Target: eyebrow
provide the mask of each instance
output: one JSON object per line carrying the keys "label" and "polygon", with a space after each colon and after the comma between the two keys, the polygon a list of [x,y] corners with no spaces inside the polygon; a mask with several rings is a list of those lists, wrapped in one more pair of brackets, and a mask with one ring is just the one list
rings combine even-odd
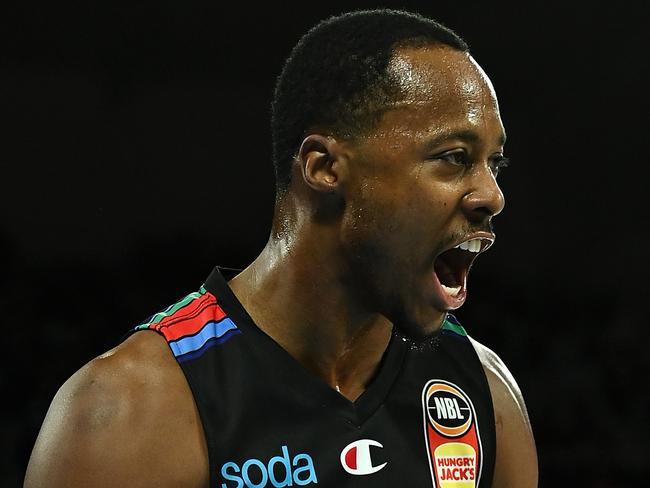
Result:
{"label": "eyebrow", "polygon": [[[425,145],[427,149],[431,149],[450,140],[454,140],[458,139],[464,141],[464,142],[475,143],[479,140],[478,134],[472,130],[461,130],[455,131],[445,132],[426,141]],[[504,146],[506,142],[506,135],[502,132],[497,140],[497,145]]]}

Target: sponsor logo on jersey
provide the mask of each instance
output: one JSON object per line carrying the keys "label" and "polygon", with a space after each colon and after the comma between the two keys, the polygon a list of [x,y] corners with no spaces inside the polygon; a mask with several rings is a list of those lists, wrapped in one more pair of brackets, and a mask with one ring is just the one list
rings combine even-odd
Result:
{"label": "sponsor logo on jersey", "polygon": [[378,472],[386,466],[387,462],[374,466],[371,457],[371,446],[379,448],[383,448],[382,444],[374,440],[368,439],[361,439],[348,444],[341,453],[340,458],[341,463],[346,472],[353,475],[366,475]]}
{"label": "sponsor logo on jersey", "polygon": [[425,440],[432,479],[434,488],[474,488],[478,486],[481,472],[482,452],[475,411],[471,400],[460,387],[447,381],[434,379],[427,382],[422,390],[422,398]]}
{"label": "sponsor logo on jersey", "polygon": [[241,465],[231,461],[223,464],[221,470],[222,483],[220,488],[255,488],[274,487],[279,488],[291,486],[302,486],[318,483],[313,461],[309,454],[301,453],[291,457],[287,446],[281,446],[281,455],[272,457],[267,463],[257,459],[249,459]]}

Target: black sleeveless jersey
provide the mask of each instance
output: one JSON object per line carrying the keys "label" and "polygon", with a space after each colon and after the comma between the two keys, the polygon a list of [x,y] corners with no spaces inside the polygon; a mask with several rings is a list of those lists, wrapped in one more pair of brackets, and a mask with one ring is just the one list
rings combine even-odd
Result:
{"label": "black sleeveless jersey", "polygon": [[495,436],[493,408],[487,380],[477,355],[464,330],[451,315],[445,322],[436,345],[424,351],[410,349],[396,334],[392,337],[377,374],[366,390],[355,402],[351,402],[309,372],[257,326],[231,291],[220,270],[216,268],[201,288],[138,326],[136,330],[153,329],[165,337],[189,384],[201,418],[208,446],[211,488],[249,488],[302,486],[349,487],[425,487],[448,488],[490,487],[495,459]]}

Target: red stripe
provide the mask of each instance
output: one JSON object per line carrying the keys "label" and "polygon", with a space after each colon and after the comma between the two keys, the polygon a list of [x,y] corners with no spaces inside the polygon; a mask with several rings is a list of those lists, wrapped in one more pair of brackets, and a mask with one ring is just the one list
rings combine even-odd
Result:
{"label": "red stripe", "polygon": [[172,324],[158,329],[165,337],[169,341],[176,340],[184,336],[192,335],[196,333],[209,321],[218,321],[224,318],[226,314],[216,302],[208,304],[194,317],[187,317]]}
{"label": "red stripe", "polygon": [[155,324],[152,327],[158,330],[162,327],[166,327],[180,320],[197,315],[201,310],[203,308],[211,302],[216,303],[215,297],[211,293],[206,293],[200,297],[195,299],[169,316],[165,317]]}

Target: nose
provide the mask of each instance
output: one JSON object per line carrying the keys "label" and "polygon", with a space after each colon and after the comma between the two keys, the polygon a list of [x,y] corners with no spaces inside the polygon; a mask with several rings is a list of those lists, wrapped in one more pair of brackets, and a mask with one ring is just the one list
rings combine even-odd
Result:
{"label": "nose", "polygon": [[462,201],[463,210],[471,222],[481,222],[494,216],[499,214],[503,209],[505,205],[505,198],[497,182],[496,177],[489,165],[487,163],[474,166],[471,177],[469,180],[470,186]]}

